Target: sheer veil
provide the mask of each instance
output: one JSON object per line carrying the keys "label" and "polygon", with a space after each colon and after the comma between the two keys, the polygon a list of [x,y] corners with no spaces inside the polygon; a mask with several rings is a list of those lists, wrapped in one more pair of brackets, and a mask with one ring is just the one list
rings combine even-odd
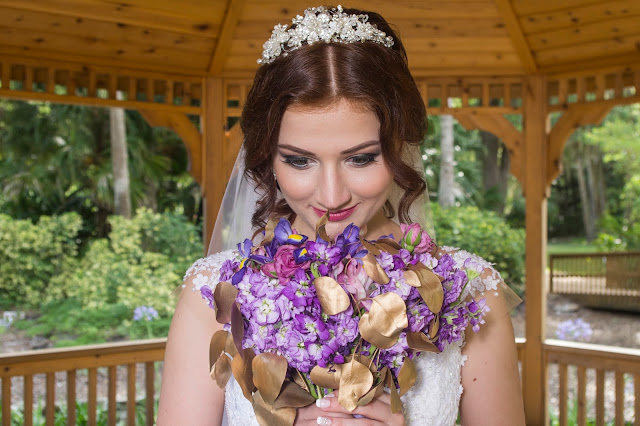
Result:
{"label": "sheer veil", "polygon": [[[234,166],[220,207],[208,250],[208,255],[222,251],[235,249],[238,243],[252,237],[256,230],[252,228],[251,218],[260,195],[255,186],[246,175],[244,165],[246,152],[243,145],[240,150]],[[428,189],[410,205],[409,214],[412,221],[419,224],[435,239],[434,227],[428,200]],[[426,183],[420,146],[406,145],[403,157],[404,161],[415,169]],[[389,200],[397,214],[391,219],[399,223],[397,215],[399,203],[404,191],[394,183]]]}

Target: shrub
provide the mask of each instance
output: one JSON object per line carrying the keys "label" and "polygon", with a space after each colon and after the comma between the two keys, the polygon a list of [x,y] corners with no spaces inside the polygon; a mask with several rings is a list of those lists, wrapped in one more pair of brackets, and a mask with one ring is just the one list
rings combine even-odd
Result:
{"label": "shrub", "polygon": [[521,296],[523,290],[524,276],[525,236],[524,230],[511,228],[504,219],[493,212],[482,210],[472,206],[445,208],[434,205],[432,208],[436,232],[436,239],[439,245],[458,247],[481,256],[489,262],[493,263],[506,283]]}
{"label": "shrub", "polygon": [[34,307],[63,295],[63,289],[60,282],[52,282],[53,277],[67,272],[78,252],[77,235],[82,225],[81,217],[75,213],[66,213],[58,216],[42,216],[36,224],[28,220],[14,219],[4,214],[0,215],[0,298],[6,304]]}
{"label": "shrub", "polygon": [[182,276],[191,262],[201,254],[201,245],[196,227],[177,214],[166,213],[161,215],[142,208],[131,220],[116,216],[110,218],[111,232],[108,239],[100,239],[92,241],[84,257],[78,261],[73,273],[68,276],[58,278],[67,282],[66,289],[68,295],[81,301],[83,307],[94,308],[106,303],[110,304],[121,303],[133,312],[134,308],[141,305],[153,306],[162,315],[168,315],[173,309],[172,291],[180,285]]}

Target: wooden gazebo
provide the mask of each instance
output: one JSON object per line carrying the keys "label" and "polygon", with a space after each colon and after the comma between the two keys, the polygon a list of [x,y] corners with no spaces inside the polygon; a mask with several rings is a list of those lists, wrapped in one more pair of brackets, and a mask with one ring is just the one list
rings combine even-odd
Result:
{"label": "wooden gazebo", "polygon": [[[451,114],[467,129],[477,128],[496,134],[511,152],[511,172],[520,182],[526,197],[526,342],[521,348],[522,373],[527,423],[546,424],[546,367],[550,359],[567,359],[551,353],[545,340],[546,292],[544,281],[547,220],[546,201],[551,183],[559,175],[564,143],[577,126],[601,122],[613,105],[640,102],[640,3],[636,0],[352,0],[347,6],[377,11],[397,26],[407,48],[410,65],[430,114]],[[127,0],[0,0],[0,97],[137,109],[153,125],[171,128],[182,137],[190,156],[190,172],[201,187],[206,201],[206,242],[210,233],[241,137],[236,126],[228,128],[240,112],[264,43],[275,23],[288,23],[293,15],[318,4],[288,0]],[[11,394],[9,376],[27,372],[6,367],[1,371],[4,408],[7,390]],[[524,129],[518,131],[504,115],[523,114]],[[627,371],[636,373],[636,423],[639,416],[638,365]],[[550,112],[563,112],[551,129]],[[189,116],[200,116],[200,127],[195,126]]]}

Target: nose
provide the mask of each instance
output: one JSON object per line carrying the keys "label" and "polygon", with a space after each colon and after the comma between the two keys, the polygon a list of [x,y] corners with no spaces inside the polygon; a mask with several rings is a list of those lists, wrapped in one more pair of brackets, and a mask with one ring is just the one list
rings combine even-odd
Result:
{"label": "nose", "polygon": [[325,209],[331,211],[338,211],[347,206],[351,199],[351,195],[349,183],[339,168],[331,167],[326,167],[321,170],[322,175],[316,191],[317,195],[317,202]]}

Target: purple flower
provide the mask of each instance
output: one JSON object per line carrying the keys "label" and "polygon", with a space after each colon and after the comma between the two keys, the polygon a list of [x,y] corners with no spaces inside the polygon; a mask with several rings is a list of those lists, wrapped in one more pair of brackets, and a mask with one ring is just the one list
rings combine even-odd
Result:
{"label": "purple flower", "polygon": [[[158,313],[155,308],[148,306],[141,305],[135,308],[133,318],[134,321],[151,321],[158,318]],[[204,286],[201,288],[209,288]]]}
{"label": "purple flower", "polygon": [[592,328],[589,323],[580,318],[573,320],[567,320],[559,324],[556,333],[556,337],[561,340],[589,342],[593,334]]}
{"label": "purple flower", "polygon": [[343,232],[336,237],[335,244],[341,251],[343,257],[351,256],[355,255],[360,244],[359,236],[360,228],[352,223],[347,226]]}
{"label": "purple flower", "polygon": [[278,249],[274,257],[274,266],[278,277],[290,277],[299,269],[306,269],[310,263],[308,261],[298,265],[294,256],[295,247],[291,245],[281,245]]}
{"label": "purple flower", "polygon": [[274,236],[277,241],[282,244],[290,244],[299,245],[305,242],[309,237],[295,233],[292,229],[291,225],[287,219],[281,218],[276,226],[274,230]]}

